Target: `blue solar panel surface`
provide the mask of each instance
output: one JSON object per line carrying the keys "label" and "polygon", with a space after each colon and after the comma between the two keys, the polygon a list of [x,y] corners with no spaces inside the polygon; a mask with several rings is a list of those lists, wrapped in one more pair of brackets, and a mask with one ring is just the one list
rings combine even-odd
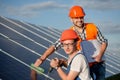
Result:
{"label": "blue solar panel surface", "polygon": [[[2,16],[0,16],[0,79],[5,80],[30,80],[30,67],[31,63],[35,63],[33,62],[42,55],[46,49],[58,39],[61,32],[60,30],[48,27],[40,26],[32,24],[25,22],[7,18]],[[107,49],[105,56],[106,54],[106,77],[119,73],[120,73],[120,54],[117,54],[116,56],[115,52],[108,50]],[[67,57],[62,49],[59,50],[47,58],[47,59],[40,67],[44,68],[45,72],[44,74],[48,76],[40,75],[38,75],[38,80],[50,80],[52,79],[57,80],[61,80],[58,75],[56,71],[54,71],[48,74],[48,70],[50,66],[49,63],[50,60],[55,57],[62,58],[67,58]],[[66,71],[66,70],[64,67],[63,69]]]}

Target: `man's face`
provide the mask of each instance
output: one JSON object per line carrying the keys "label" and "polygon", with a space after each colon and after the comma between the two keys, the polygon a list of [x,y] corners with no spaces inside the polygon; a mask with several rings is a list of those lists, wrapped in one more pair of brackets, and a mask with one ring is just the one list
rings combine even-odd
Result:
{"label": "man's face", "polygon": [[80,27],[80,28],[84,26],[84,17],[74,17],[76,18],[71,18],[71,20],[74,25],[75,26]]}
{"label": "man's face", "polygon": [[63,48],[67,55],[68,54],[69,55],[74,52],[76,45],[75,47],[75,43],[74,40],[66,40],[62,42],[62,44]]}

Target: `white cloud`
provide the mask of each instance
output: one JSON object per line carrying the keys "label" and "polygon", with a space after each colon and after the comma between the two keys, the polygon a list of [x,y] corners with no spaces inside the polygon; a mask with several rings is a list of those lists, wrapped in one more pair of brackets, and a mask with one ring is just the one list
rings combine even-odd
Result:
{"label": "white cloud", "polygon": [[41,12],[45,10],[49,10],[50,9],[51,10],[56,9],[60,8],[58,9],[63,8],[61,9],[69,8],[65,5],[62,5],[52,1],[47,1],[49,2],[45,2],[41,3],[42,2],[38,3],[28,4],[18,7],[14,6],[8,6],[6,9],[6,11],[12,15],[14,15],[26,17],[31,17],[36,16],[41,13]]}
{"label": "white cloud", "polygon": [[31,4],[26,5],[22,7],[23,9],[28,10],[32,10],[30,11],[35,10],[41,10],[48,9],[61,8],[66,8],[67,6],[66,5],[62,5],[52,1],[48,1],[48,2],[39,3]]}
{"label": "white cloud", "polygon": [[100,22],[99,26],[97,26],[101,28],[100,29],[102,32],[110,34],[110,33],[114,34],[112,33],[120,33],[120,24],[116,24],[111,22]]}
{"label": "white cloud", "polygon": [[115,1],[117,0],[75,0],[75,4],[78,4],[84,7],[85,8],[89,9],[93,9],[106,10],[110,10],[113,9],[111,10],[115,9],[120,10],[120,5],[119,7],[120,3],[120,0]]}

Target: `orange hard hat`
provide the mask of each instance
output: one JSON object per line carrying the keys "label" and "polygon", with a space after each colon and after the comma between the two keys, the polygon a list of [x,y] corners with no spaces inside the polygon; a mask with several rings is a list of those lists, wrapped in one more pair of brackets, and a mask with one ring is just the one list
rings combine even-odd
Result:
{"label": "orange hard hat", "polygon": [[84,17],[85,15],[85,13],[82,7],[80,6],[76,6],[78,5],[74,6],[70,9],[69,13],[69,17],[73,18],[76,17]]}
{"label": "orange hard hat", "polygon": [[77,34],[74,30],[70,29],[66,29],[68,30],[64,30],[61,35],[60,40],[61,41],[67,40],[78,39],[78,35]]}

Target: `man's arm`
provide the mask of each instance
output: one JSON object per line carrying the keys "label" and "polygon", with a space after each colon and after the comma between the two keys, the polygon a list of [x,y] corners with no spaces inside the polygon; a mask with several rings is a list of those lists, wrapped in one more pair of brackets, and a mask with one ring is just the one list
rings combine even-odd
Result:
{"label": "man's arm", "polygon": [[61,43],[59,38],[55,43],[48,48],[39,59],[38,58],[34,64],[34,66],[38,67],[40,65],[45,61],[43,60],[47,60],[45,59],[50,55],[56,50],[59,48],[61,48]]}
{"label": "man's arm", "polygon": [[102,57],[104,54],[108,45],[108,43],[107,38],[106,40],[98,28],[98,32],[97,39],[101,44],[100,51],[99,55],[95,57],[95,61],[100,62],[102,58]]}
{"label": "man's arm", "polygon": [[95,58],[95,61],[100,62],[101,62],[102,57],[104,54],[108,44],[106,43],[108,42],[102,42],[99,55],[98,54]]}
{"label": "man's arm", "polygon": [[[42,64],[45,59],[55,51],[54,45],[51,46],[46,50],[42,56],[35,61],[34,66],[38,67],[38,66]],[[32,69],[31,72],[31,80],[37,80],[37,75],[36,71]]]}
{"label": "man's arm", "polygon": [[38,67],[38,66],[42,64],[44,60],[46,60],[47,57],[52,54],[55,50],[55,48],[53,44],[52,46],[51,46],[44,52],[42,56],[35,61],[34,66]]}

